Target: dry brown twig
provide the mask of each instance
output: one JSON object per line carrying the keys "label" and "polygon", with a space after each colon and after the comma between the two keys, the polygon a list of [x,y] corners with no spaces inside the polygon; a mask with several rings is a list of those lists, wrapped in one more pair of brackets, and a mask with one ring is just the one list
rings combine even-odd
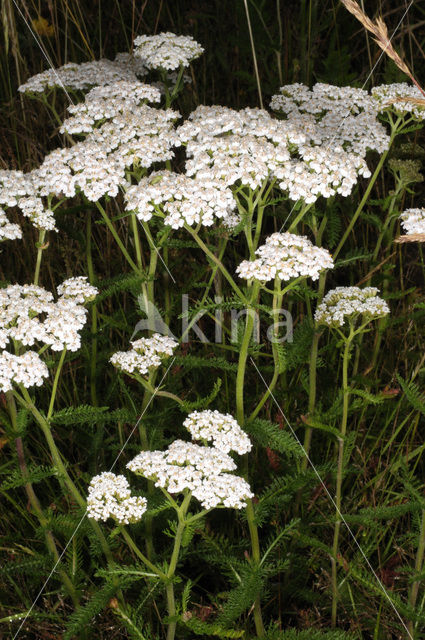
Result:
{"label": "dry brown twig", "polygon": [[418,233],[416,234],[409,234],[402,236],[400,236],[394,240],[395,243],[420,242],[425,242],[425,234]]}
{"label": "dry brown twig", "polygon": [[[377,18],[373,21],[363,12],[361,8],[355,0],[340,0],[346,9],[360,21],[363,26],[375,36],[374,39],[378,45],[394,62],[400,70],[406,74],[425,97],[425,92],[415,78],[409,68],[392,46],[387,27],[381,16]],[[409,97],[409,102],[415,103],[415,99]]]}

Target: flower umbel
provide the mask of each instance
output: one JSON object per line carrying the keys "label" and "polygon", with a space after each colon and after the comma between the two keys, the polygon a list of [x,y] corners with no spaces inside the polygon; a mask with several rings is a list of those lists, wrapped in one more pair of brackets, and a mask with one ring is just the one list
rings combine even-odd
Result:
{"label": "flower umbel", "polygon": [[252,444],[246,433],[242,430],[236,420],[229,414],[223,414],[215,410],[193,411],[183,423],[190,433],[193,441],[211,441],[213,446],[228,454],[231,451],[235,451],[240,454],[245,454],[251,450]]}
{"label": "flower umbel", "polygon": [[236,270],[240,277],[248,280],[253,278],[262,282],[266,282],[277,277],[282,280],[287,281],[299,277],[310,277],[314,280],[317,280],[321,271],[332,268],[334,264],[330,254],[326,249],[315,247],[307,237],[286,232],[284,233],[275,233],[268,237],[265,244],[259,247],[255,253],[260,257],[251,261],[243,261]]}
{"label": "flower umbel", "polygon": [[92,478],[89,488],[87,502],[87,516],[96,520],[106,521],[110,516],[120,524],[127,524],[139,521],[147,508],[147,500],[142,497],[132,497],[128,482],[123,475],[119,475],[109,472],[104,472],[99,475]]}
{"label": "flower umbel", "polygon": [[230,456],[223,451],[214,447],[207,447],[185,442],[181,440],[176,440],[164,451],[143,451],[126,465],[130,470],[153,481],[157,487],[165,489],[171,494],[180,493],[188,490],[199,500],[204,509],[211,509],[220,505],[233,508],[243,508],[246,504],[246,500],[253,496],[248,484],[243,478],[227,473],[236,469],[236,465]]}
{"label": "flower umbel", "polygon": [[199,57],[204,51],[203,47],[190,36],[178,36],[170,32],[164,32],[154,36],[143,35],[136,37],[134,41],[135,48],[134,54],[142,59],[145,66],[149,69],[158,69],[173,70],[177,69],[181,66],[185,67],[189,66],[190,62]]}
{"label": "flower umbel", "polygon": [[155,333],[149,338],[142,338],[136,341],[131,342],[133,348],[125,352],[117,352],[110,358],[110,362],[116,367],[129,374],[138,373],[142,375],[148,374],[150,370],[158,368],[160,366],[162,359],[166,358],[172,355],[174,350],[178,345],[176,341],[170,337]]}
{"label": "flower umbel", "polygon": [[338,287],[328,292],[321,303],[317,307],[314,318],[317,324],[324,324],[330,327],[342,327],[347,320],[355,321],[360,315],[364,321],[373,320],[384,316],[388,314],[390,310],[386,302],[378,296],[379,290],[374,287],[366,287],[362,289],[354,286],[352,287]]}

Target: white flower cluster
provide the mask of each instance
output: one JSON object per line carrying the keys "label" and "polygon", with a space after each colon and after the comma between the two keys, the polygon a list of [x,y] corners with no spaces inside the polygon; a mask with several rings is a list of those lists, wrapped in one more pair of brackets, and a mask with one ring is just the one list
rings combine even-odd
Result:
{"label": "white flower cluster", "polygon": [[262,282],[266,282],[276,277],[285,281],[299,277],[310,277],[314,280],[318,279],[321,271],[333,268],[334,264],[330,253],[325,249],[314,246],[307,237],[284,232],[286,233],[274,233],[266,239],[266,243],[258,248],[255,253],[260,257],[252,261],[246,260],[239,265],[236,270],[240,277],[248,280],[253,278]]}
{"label": "white flower cluster", "polygon": [[185,67],[189,66],[190,62],[199,57],[204,51],[203,47],[190,36],[178,36],[170,32],[164,32],[154,36],[143,35],[136,37],[134,41],[134,55],[139,56],[142,60],[144,65],[149,69],[158,69],[173,70],[177,69],[181,66]]}
{"label": "white flower cluster", "polygon": [[38,197],[30,196],[28,197],[19,198],[17,204],[24,216],[29,218],[34,226],[39,229],[43,229],[48,231],[51,230],[57,231],[55,224],[54,212],[49,209],[45,209],[42,200]]}
{"label": "white flower cluster", "polygon": [[395,84],[381,85],[373,88],[371,91],[373,98],[377,101],[378,109],[382,112],[391,109],[402,114],[410,113],[418,120],[425,120],[425,100],[423,95],[417,87],[404,83],[393,83]]}
{"label": "white flower cluster", "polygon": [[0,206],[12,207],[18,206],[25,217],[29,218],[31,222],[37,229],[56,230],[54,215],[52,211],[44,207],[42,199],[37,195],[38,189],[35,183],[34,176],[32,172],[25,174],[23,172],[14,170],[0,170]]}
{"label": "white flower cluster", "polygon": [[208,143],[212,138],[228,136],[232,134],[242,136],[253,136],[266,139],[278,144],[282,144],[286,147],[289,143],[296,145],[306,142],[306,137],[300,129],[288,122],[275,119],[267,111],[257,108],[245,108],[239,111],[219,105],[211,106],[200,105],[190,114],[189,118],[178,130],[182,142],[187,142],[196,138],[198,143]]}
{"label": "white flower cluster", "polygon": [[110,362],[116,367],[129,374],[136,372],[143,375],[149,374],[149,370],[154,369],[159,367],[162,359],[171,356],[178,343],[170,337],[155,333],[149,338],[142,338],[136,341],[131,341],[132,349],[125,352],[117,352],[110,358]]}
{"label": "white flower cluster", "polygon": [[[175,133],[173,123],[180,114],[171,110],[161,111],[145,105],[137,106],[118,114],[111,120],[94,129],[85,139],[68,148],[57,149],[48,154],[41,165],[25,177],[24,187],[41,196],[73,197],[79,190],[91,201],[95,201],[105,195],[116,198],[120,187],[127,184],[125,174],[126,169],[134,164],[148,168],[154,163],[171,159],[174,154],[171,148],[179,143]],[[12,203],[21,206],[22,197],[17,193],[14,200],[9,198]],[[0,205],[2,192],[0,186]],[[12,182],[12,176],[7,182]]]}
{"label": "white flower cluster", "polygon": [[265,110],[248,108],[238,111],[226,107],[216,106],[209,107],[201,105],[190,115],[188,120],[177,130],[182,143],[187,143],[187,155],[186,170],[188,175],[194,175],[203,180],[213,179],[222,181],[229,186],[239,181],[243,184],[255,189],[261,185],[264,181],[273,177],[274,171],[290,159],[288,145],[297,145],[305,141],[305,136],[300,130],[287,123],[274,119]]}
{"label": "white flower cluster", "polygon": [[321,136],[312,118],[309,128],[303,117],[285,120],[277,120],[261,109],[245,109],[239,112],[225,107],[212,107],[200,106],[189,116],[189,120],[178,129],[178,135],[187,148],[186,172],[203,180],[223,180],[226,185],[231,185],[239,181],[255,190],[266,180],[277,179],[280,188],[288,193],[289,199],[296,200],[302,199],[311,204],[320,196],[329,197],[336,194],[349,195],[359,176],[370,177],[370,172],[363,158],[358,154],[346,151],[341,146],[335,145],[328,149],[321,146]]}
{"label": "white flower cluster", "polygon": [[22,231],[19,225],[10,222],[7,217],[3,209],[0,207],[0,241],[17,239],[22,239]]}
{"label": "white flower cluster", "polygon": [[[0,353],[0,391],[5,392],[12,389],[12,383],[21,384],[26,388],[42,385],[44,379],[48,377],[48,368],[37,353],[33,351],[28,351],[23,354],[18,356],[5,351]],[[0,336],[2,331],[0,328]]]}
{"label": "white flower cluster", "polygon": [[232,192],[222,183],[211,179],[207,181],[168,171],[155,172],[144,178],[136,185],[129,187],[126,193],[126,210],[135,211],[138,218],[142,221],[150,220],[156,208],[160,206],[166,215],[163,223],[175,229],[182,227],[185,223],[191,225],[200,223],[205,226],[211,226],[216,218],[226,220],[236,206]]}
{"label": "white flower cluster", "polygon": [[86,90],[90,87],[116,83],[122,80],[135,81],[138,75],[145,75],[146,71],[143,64],[132,59],[131,55],[127,53],[119,53],[114,60],[102,59],[79,64],[75,63],[68,63],[56,69],[50,69],[31,77],[17,89],[23,93],[40,93],[53,88],[66,88],[72,90]]}
{"label": "white flower cluster", "polygon": [[400,216],[401,224],[408,235],[415,234],[425,234],[425,208],[411,208],[405,210]]}
{"label": "white flower cluster", "polygon": [[173,147],[181,145],[174,128],[174,121],[181,116],[175,111],[154,109],[145,105],[146,101],[158,102],[161,96],[158,88],[138,82],[137,75],[143,75],[144,63],[126,54],[119,54],[115,61],[103,60],[77,65],[66,65],[55,72],[49,71],[34,77],[21,90],[43,91],[47,87],[58,85],[58,75],[67,87],[78,89],[87,89],[94,86],[82,104],[72,105],[69,109],[73,116],[67,119],[61,130],[70,133],[87,134],[85,139],[68,148],[57,149],[48,154],[40,166],[27,174],[14,171],[0,171],[0,205],[20,207],[25,216],[29,216],[36,227],[48,230],[55,229],[53,213],[44,207],[42,198],[50,196],[63,197],[72,197],[81,192],[92,202],[104,196],[117,197],[120,188],[127,185],[126,170],[133,165],[147,169],[155,163],[173,159]]}
{"label": "white flower cluster", "polygon": [[89,486],[87,502],[87,516],[96,520],[106,521],[110,516],[120,524],[127,524],[139,521],[147,509],[147,502],[145,498],[141,497],[132,497],[128,482],[123,475],[117,475],[111,472],[104,472],[99,475],[92,478]]}
{"label": "white flower cluster", "polygon": [[104,120],[109,120],[124,112],[131,110],[143,102],[159,102],[162,97],[158,88],[137,81],[122,80],[110,85],[96,86],[86,94],[84,102],[69,106],[68,110],[73,116],[65,120],[60,129],[61,133],[68,132],[69,134],[90,133],[98,122]]}
{"label": "white flower cluster", "polygon": [[338,287],[328,292],[321,303],[317,307],[314,318],[317,324],[324,324],[330,327],[342,327],[347,318],[355,319],[360,316],[367,320],[372,320],[387,315],[390,311],[386,302],[378,296],[379,290],[374,287],[366,287],[362,289],[358,287],[353,286],[349,287]]}
{"label": "white flower cluster", "polygon": [[143,451],[126,465],[132,471],[154,481],[155,486],[162,487],[172,494],[188,490],[198,499],[204,509],[211,509],[221,504],[227,507],[240,509],[246,506],[246,499],[254,497],[248,484],[243,478],[227,473],[236,469],[236,465],[230,456],[224,452],[213,447],[206,447],[177,440],[170,445],[166,451]]}
{"label": "white flower cluster", "polygon": [[54,303],[52,294],[41,287],[34,285],[12,285],[0,290],[0,348],[5,349],[10,339],[18,341],[24,346],[31,346],[38,342],[48,345],[55,351],[66,349],[73,351],[80,349],[81,341],[79,333],[86,321],[87,310],[77,302],[89,294],[91,299],[97,294],[97,290],[84,282],[84,278],[72,278],[63,283],[62,288],[63,293]]}
{"label": "white flower cluster", "polygon": [[344,196],[348,196],[357,182],[359,176],[370,177],[371,173],[364,159],[357,154],[347,152],[341,147],[336,146],[331,149],[318,146],[314,147],[307,146],[298,149],[303,161],[294,159],[278,168],[275,172],[275,176],[280,180],[279,187],[286,192],[291,200],[297,200],[301,198],[307,203],[314,203],[320,195],[327,198],[337,194]]}
{"label": "white flower cluster", "polygon": [[289,122],[298,123],[301,128],[314,145],[323,145],[330,148],[339,147],[364,157],[368,148],[383,153],[389,146],[389,137],[384,127],[377,119],[378,106],[375,100],[366,90],[349,86],[339,87],[323,83],[316,83],[311,90],[305,85],[296,83],[281,87],[279,94],[273,96],[270,105],[273,110],[285,114]]}
{"label": "white flower cluster", "polygon": [[25,174],[21,171],[17,170],[0,170],[0,204],[9,207],[13,207],[17,205],[19,198],[32,194],[34,190],[34,186],[29,174]]}
{"label": "white flower cluster", "polygon": [[57,292],[59,296],[64,299],[71,299],[78,304],[84,304],[93,300],[98,294],[98,289],[87,282],[87,276],[78,276],[76,277],[72,277],[66,280],[60,285],[57,288]]}
{"label": "white flower cluster", "polygon": [[252,443],[247,435],[240,427],[236,420],[229,414],[223,414],[215,410],[205,410],[200,412],[196,411],[192,412],[182,424],[191,434],[192,440],[199,441],[208,441],[212,442],[214,447],[226,453],[231,451],[235,451],[240,454],[244,454],[250,451],[252,447]]}

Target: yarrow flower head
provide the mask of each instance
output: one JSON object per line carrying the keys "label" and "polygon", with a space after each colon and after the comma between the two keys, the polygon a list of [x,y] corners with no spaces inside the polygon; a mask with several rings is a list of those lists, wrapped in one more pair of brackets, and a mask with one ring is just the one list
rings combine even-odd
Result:
{"label": "yarrow flower head", "polygon": [[123,475],[119,475],[109,472],[104,472],[92,479],[89,486],[87,502],[87,516],[96,520],[106,521],[110,516],[120,524],[125,524],[134,523],[140,520],[147,508],[147,502],[145,498],[141,497],[132,497],[128,482]]}
{"label": "yarrow flower head", "polygon": [[136,80],[135,81],[121,80],[111,85],[96,86],[86,94],[84,102],[69,106],[68,110],[73,116],[65,120],[60,129],[61,133],[67,132],[71,134],[90,133],[98,122],[111,119],[124,112],[134,109],[142,103],[151,102],[159,102],[161,97],[159,89]]}
{"label": "yarrow flower head", "polygon": [[[9,170],[0,170],[0,206],[11,207],[17,206],[25,217],[29,218],[30,222],[38,229],[57,231],[53,211],[45,207],[42,200],[39,196],[39,188],[32,172],[25,174],[21,171]],[[11,226],[16,227],[16,225],[8,225],[7,219],[5,220],[4,211],[1,217],[4,221],[0,221],[0,238],[1,236],[1,227],[5,226],[10,233],[17,233],[17,229],[11,230]]]}
{"label": "yarrow flower head", "polygon": [[232,508],[244,508],[247,499],[253,497],[252,493],[248,484],[244,479],[226,472],[235,470],[236,465],[230,456],[223,451],[214,447],[207,447],[185,442],[181,440],[176,440],[164,451],[144,451],[140,453],[126,465],[130,470],[151,480],[159,487],[165,489],[171,494],[191,491],[194,497],[198,499],[204,509],[211,509],[220,505]]}
{"label": "yarrow flower head", "polygon": [[259,247],[255,252],[259,257],[253,261],[246,260],[239,265],[236,270],[240,277],[248,280],[252,278],[261,282],[266,282],[275,278],[286,281],[299,277],[310,277],[316,281],[323,270],[333,268],[334,264],[330,253],[325,249],[314,246],[307,237],[286,232],[284,233],[275,233],[268,237],[265,244]]}
{"label": "yarrow flower head", "polygon": [[79,276],[67,279],[62,284],[58,286],[57,291],[60,297],[64,299],[70,299],[79,304],[84,304],[93,300],[98,294],[98,289],[87,282],[87,276]]}
{"label": "yarrow flower head", "polygon": [[400,216],[402,226],[408,235],[419,234],[425,234],[425,208],[409,208],[404,211]]}
{"label": "yarrow flower head", "polygon": [[64,282],[62,286],[58,286],[58,291],[63,293],[55,303],[53,299],[53,295],[41,287],[34,285],[12,285],[0,290],[0,348],[5,348],[10,340],[19,341],[22,346],[31,346],[38,342],[48,345],[52,350],[57,351],[66,348],[71,351],[75,351],[80,348],[81,340],[79,333],[86,321],[87,310],[78,301],[82,299],[87,300],[86,295],[92,299],[97,293],[97,289],[85,283],[85,278],[75,278]]}
{"label": "yarrow flower head", "polygon": [[303,199],[307,203],[315,202],[319,196],[328,197],[336,194],[349,195],[360,174],[367,178],[371,175],[363,157],[356,153],[348,152],[340,145],[334,145],[330,148],[319,147],[322,139],[313,120],[307,128],[305,119],[277,120],[264,110],[247,108],[240,111],[218,106],[209,107],[200,105],[177,131],[183,144],[187,144],[186,173],[206,180],[212,176],[230,186],[238,182],[255,190],[268,180],[276,180],[278,186],[293,200]]}
{"label": "yarrow flower head", "polygon": [[116,115],[91,131],[85,139],[68,148],[57,149],[48,154],[40,166],[31,172],[31,176],[38,192],[41,196],[55,195],[61,197],[72,197],[80,191],[91,201],[95,201],[104,196],[116,197],[120,187],[128,186],[126,175],[126,168],[133,166],[148,168],[154,163],[169,160],[174,156],[173,147],[179,144],[174,129],[174,122],[180,115],[171,109],[160,110],[141,104]]}
{"label": "yarrow flower head", "polygon": [[21,239],[22,237],[22,231],[19,225],[10,222],[2,208],[0,208],[0,241],[8,240]]}
{"label": "yarrow flower head", "polygon": [[289,144],[297,145],[305,141],[305,137],[300,129],[271,117],[265,110],[248,108],[238,111],[226,107],[200,105],[177,131],[182,143],[187,144],[187,152],[186,173],[202,179],[212,179],[219,180],[230,186],[239,181],[253,189],[259,187],[265,180],[272,179],[274,170],[290,159]]}
{"label": "yarrow flower head", "polygon": [[349,86],[341,87],[323,83],[316,83],[311,90],[305,85],[296,83],[281,87],[279,94],[273,96],[270,105],[273,110],[284,114],[289,122],[299,123],[300,128],[304,129],[306,136],[315,145],[323,145],[330,148],[341,147],[345,150],[365,157],[367,149],[372,149],[382,153],[389,147],[389,137],[384,127],[377,118],[379,108],[375,100],[366,90]]}
{"label": "yarrow flower head", "polygon": [[138,80],[136,75],[144,75],[146,71],[143,65],[137,65],[127,53],[117,54],[115,61],[103,59],[81,63],[68,63],[56,69],[49,69],[30,78],[17,89],[22,93],[41,93],[53,88],[61,88],[86,91],[89,87],[111,84],[124,80],[133,81]]}
{"label": "yarrow flower head", "polygon": [[142,338],[136,341],[131,341],[132,349],[125,352],[117,352],[110,358],[110,362],[116,367],[128,374],[137,373],[143,375],[147,375],[150,370],[158,368],[160,366],[163,359],[171,356],[178,343],[170,337],[155,333],[149,338]]}
{"label": "yarrow flower head", "polygon": [[201,412],[197,411],[192,412],[182,424],[191,434],[192,440],[212,442],[213,446],[227,453],[234,451],[240,454],[244,454],[250,451],[252,447],[252,443],[247,435],[241,428],[235,419],[229,414],[223,414],[215,410],[205,410]]}
{"label": "yarrow flower head", "polygon": [[413,118],[420,121],[425,119],[425,101],[423,95],[417,87],[406,83],[395,83],[374,87],[371,91],[372,96],[375,100],[378,106],[379,111],[384,112],[390,110],[400,114],[410,113]]}
{"label": "yarrow flower head", "polygon": [[157,69],[174,70],[180,67],[188,67],[191,61],[199,57],[204,51],[203,47],[190,36],[178,36],[170,32],[164,32],[154,36],[143,35],[136,37],[134,41],[134,55],[141,58],[145,66],[149,69]]}
{"label": "yarrow flower head", "polygon": [[18,384],[22,384],[25,388],[29,388],[33,386],[41,386],[48,375],[48,368],[37,353],[33,351],[28,351],[23,354],[18,356],[5,351],[0,353],[0,391],[5,392],[13,389],[13,383]]}
{"label": "yarrow flower head", "polygon": [[359,316],[363,321],[371,321],[389,314],[390,310],[386,302],[378,296],[379,290],[374,287],[366,287],[362,289],[358,287],[353,286],[351,287],[338,287],[328,292],[321,303],[317,307],[314,318],[317,324],[331,327],[342,327],[347,320],[353,323]]}
{"label": "yarrow flower head", "polygon": [[136,185],[129,187],[126,193],[126,210],[134,211],[141,222],[150,220],[155,211],[156,207],[161,207],[165,215],[164,224],[176,229],[186,224],[191,225],[200,223],[205,226],[211,226],[216,218],[225,221],[237,206],[232,193],[224,184],[214,180],[202,180],[165,170],[159,172],[155,172],[144,178]]}

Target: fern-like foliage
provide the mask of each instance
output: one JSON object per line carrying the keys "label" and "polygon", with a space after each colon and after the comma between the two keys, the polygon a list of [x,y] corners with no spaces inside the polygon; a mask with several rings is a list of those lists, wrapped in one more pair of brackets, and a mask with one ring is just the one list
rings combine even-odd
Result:
{"label": "fern-like foliage", "polygon": [[123,624],[132,640],[149,640],[151,637],[150,633],[144,631],[144,626],[142,617],[128,605],[126,605],[125,610],[120,607],[112,608],[112,611]]}
{"label": "fern-like foliage", "polygon": [[95,407],[88,405],[81,405],[76,407],[67,407],[53,414],[51,419],[51,423],[57,425],[70,426],[78,424],[93,424],[123,421],[133,421],[135,415],[132,411],[125,409],[121,409],[109,411],[109,407]]}
{"label": "fern-like foliage", "polygon": [[203,409],[210,405],[217,396],[220,390],[223,381],[219,378],[215,382],[213,388],[209,394],[194,401],[183,400],[181,405],[179,405],[182,410],[187,413],[201,408]]}
{"label": "fern-like foliage", "polygon": [[255,600],[261,593],[263,589],[263,575],[260,569],[252,565],[245,562],[240,572],[241,582],[232,590],[228,594],[228,598],[221,611],[217,619],[218,624],[227,626],[232,623],[251,607]]}
{"label": "fern-like foliage", "polygon": [[324,631],[311,629],[300,631],[293,629],[288,629],[288,630],[271,635],[267,635],[267,640],[360,640],[360,636],[341,630]]}
{"label": "fern-like foliage", "polygon": [[342,220],[341,213],[336,206],[332,207],[329,207],[327,212],[328,214],[328,218],[327,223],[325,229],[325,246],[329,247],[329,249],[333,249],[337,244],[341,236]]}
{"label": "fern-like foliage", "polygon": [[225,629],[222,625],[215,623],[209,623],[201,620],[194,616],[189,617],[188,615],[182,615],[180,619],[188,629],[196,635],[205,638],[211,636],[225,639],[230,638],[240,638],[244,636],[245,632],[242,630]]}
{"label": "fern-like foliage", "polygon": [[32,576],[40,576],[40,573],[47,572],[50,568],[52,561],[48,556],[32,556],[31,558],[27,558],[6,562],[0,566],[0,575],[5,576],[21,576],[25,575]]}
{"label": "fern-like foliage", "polygon": [[399,383],[402,388],[407,399],[414,409],[418,411],[423,415],[425,415],[425,398],[419,390],[418,386],[412,381],[408,382],[403,379],[398,373],[397,375],[397,379]]}
{"label": "fern-like foliage", "polygon": [[237,364],[229,362],[223,358],[217,357],[201,357],[190,355],[183,356],[176,356],[174,364],[183,366],[187,370],[203,368],[211,368],[226,371],[237,371]]}
{"label": "fern-like foliage", "polygon": [[0,485],[0,489],[4,491],[17,488],[23,486],[29,482],[33,484],[40,482],[46,478],[54,476],[57,472],[54,468],[47,466],[40,466],[30,465],[28,468],[28,473],[24,478],[20,470],[18,469],[8,474],[7,480],[4,480]]}
{"label": "fern-like foliage", "polygon": [[303,455],[302,450],[299,444],[292,434],[287,431],[281,429],[279,425],[264,419],[257,418],[245,424],[245,431],[256,440],[258,444],[264,447],[268,447],[285,455],[290,458],[299,458]]}
{"label": "fern-like foliage", "polygon": [[120,275],[112,279],[102,282],[102,290],[96,298],[96,303],[98,304],[116,294],[126,291],[132,291],[136,292],[140,291],[140,283],[146,281],[149,279],[141,275],[132,273],[130,274],[126,274]]}
{"label": "fern-like foliage", "polygon": [[130,585],[134,580],[134,576],[129,575],[119,581],[107,581],[104,585],[97,589],[89,601],[85,605],[80,607],[69,617],[65,632],[63,636],[63,640],[72,640],[79,637],[86,626],[90,624],[93,618],[107,607],[112,597],[116,594],[118,590]]}
{"label": "fern-like foliage", "polygon": [[288,371],[294,369],[300,365],[308,362],[310,355],[311,342],[313,337],[314,329],[307,320],[305,320],[296,326],[293,332],[293,337],[292,342],[287,342],[285,351],[286,361],[286,368]]}

